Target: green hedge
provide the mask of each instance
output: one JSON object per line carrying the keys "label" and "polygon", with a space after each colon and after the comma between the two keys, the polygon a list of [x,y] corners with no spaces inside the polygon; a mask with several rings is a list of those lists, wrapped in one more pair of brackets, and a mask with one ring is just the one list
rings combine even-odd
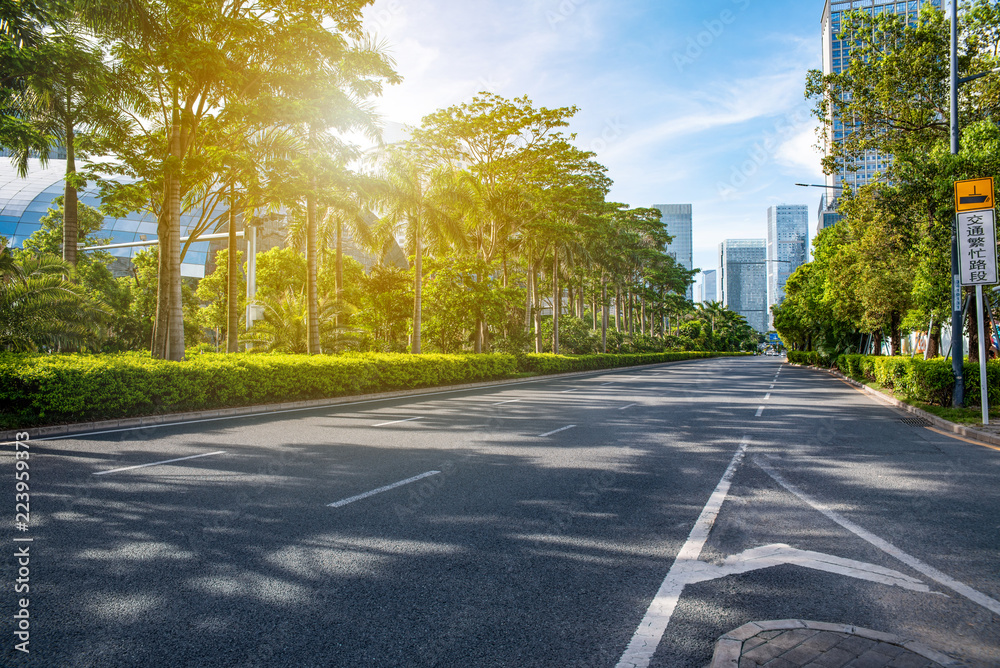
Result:
{"label": "green hedge", "polygon": [[[925,361],[916,358],[846,354],[837,358],[836,367],[847,376],[861,382],[873,382],[902,394],[914,400],[944,406],[951,405],[954,382],[951,361],[940,358]],[[966,388],[965,397],[967,406],[981,402],[980,375],[979,363],[965,362],[964,369]],[[987,383],[989,404],[997,405],[1000,400],[1000,361],[994,360],[987,363]]]}
{"label": "green hedge", "polygon": [[485,354],[467,355],[346,354],[335,356],[315,356],[272,354],[199,354],[180,364],[152,359],[148,354],[130,353],[111,355],[45,355],[0,353],[0,428],[16,428],[64,422],[99,420],[145,415],[295,401],[510,378],[524,372],[547,373],[608,368],[716,356],[711,353],[678,353],[582,356]]}
{"label": "green hedge", "polygon": [[827,368],[832,367],[832,359],[827,355],[816,352],[790,351],[787,354],[787,359],[789,363]]}

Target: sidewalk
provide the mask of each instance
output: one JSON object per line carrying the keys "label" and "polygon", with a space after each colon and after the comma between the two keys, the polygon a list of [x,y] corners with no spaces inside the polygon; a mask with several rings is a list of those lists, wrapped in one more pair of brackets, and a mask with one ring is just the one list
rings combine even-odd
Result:
{"label": "sidewalk", "polygon": [[957,668],[966,665],[915,641],[879,632],[846,625],[796,620],[751,622],[721,637],[717,643],[710,668],[755,668],[759,666],[770,668]]}

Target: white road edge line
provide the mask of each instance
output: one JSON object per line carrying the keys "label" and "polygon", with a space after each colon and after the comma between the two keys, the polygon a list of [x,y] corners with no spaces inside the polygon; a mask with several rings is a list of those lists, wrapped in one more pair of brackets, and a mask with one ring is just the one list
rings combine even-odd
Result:
{"label": "white road edge line", "polygon": [[429,471],[422,474],[388,485],[351,497],[346,498],[341,500],[327,505],[336,508],[342,507],[354,502],[400,487],[440,473],[440,471]]}
{"label": "white road edge line", "polygon": [[406,419],[398,420],[376,424],[371,427],[378,427],[407,422],[419,420],[423,419],[423,415],[419,417],[415,417]]}
{"label": "white road edge line", "polygon": [[829,519],[866,541],[917,571],[996,614],[1000,615],[1000,602],[954,579],[935,568],[910,555],[894,545],[870,532],[842,516],[789,482],[779,472],[755,456],[754,463],[786,490],[821,513]]}
{"label": "white road edge line", "polygon": [[576,425],[569,425],[552,431],[541,434],[537,437],[546,437],[566,430],[571,429],[576,427]]}
{"label": "white road edge line", "polygon": [[510,403],[518,402],[522,401],[519,399],[515,399],[511,400],[503,401],[497,403],[491,404],[494,406],[502,405]]}
{"label": "white road edge line", "polygon": [[618,381],[611,381],[607,382],[601,383],[602,386],[611,385],[609,384],[614,384]]}
{"label": "white road edge line", "polygon": [[172,459],[145,464],[121,468],[97,472],[92,475],[103,475],[137,469],[166,464],[175,462],[216,455],[225,454],[225,451],[217,451],[215,452],[207,453]]}
{"label": "white road edge line", "polygon": [[730,488],[731,481],[739,464],[745,455],[749,442],[749,436],[744,436],[737,451],[697,520],[687,540],[681,549],[620,660],[615,668],[647,668],[661,640],[678,602],[685,584],[683,569],[699,557]]}
{"label": "white road edge line", "polygon": [[625,410],[628,408],[638,405],[639,404],[633,403],[631,404],[629,404],[618,409],[619,410]]}
{"label": "white road edge line", "polygon": [[765,407],[764,406],[760,406],[757,411],[755,415],[755,417],[761,417]]}
{"label": "white road edge line", "polygon": [[575,389],[570,389],[561,391],[560,393],[565,393],[574,392],[578,391],[579,388],[573,388]]}

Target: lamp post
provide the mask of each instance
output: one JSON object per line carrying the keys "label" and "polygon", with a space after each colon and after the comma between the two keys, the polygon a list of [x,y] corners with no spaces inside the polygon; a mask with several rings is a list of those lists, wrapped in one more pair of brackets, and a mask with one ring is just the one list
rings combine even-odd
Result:
{"label": "lamp post", "polygon": [[[962,289],[959,268],[957,233],[957,213],[953,222],[951,243],[952,293],[952,364],[955,381],[953,393],[953,407],[960,407],[964,405],[965,384],[964,379],[964,346],[962,332]],[[1000,68],[962,78],[958,78],[958,33],[957,18],[958,0],[952,0],[950,22],[951,35],[950,56],[950,146],[952,155],[958,155],[960,148],[960,137],[958,99],[958,90],[960,85],[1000,71]]]}

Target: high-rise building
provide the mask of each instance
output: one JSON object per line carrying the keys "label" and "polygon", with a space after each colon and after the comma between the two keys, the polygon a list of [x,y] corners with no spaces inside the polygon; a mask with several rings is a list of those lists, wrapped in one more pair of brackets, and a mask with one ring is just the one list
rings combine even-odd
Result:
{"label": "high-rise building", "polygon": [[[855,41],[853,35],[841,35],[844,14],[851,11],[862,11],[871,15],[887,13],[905,15],[910,23],[915,23],[919,12],[926,6],[941,8],[942,0],[825,0],[822,22],[823,60],[823,71],[825,75],[841,72],[849,67],[852,47]],[[849,185],[853,190],[870,182],[876,173],[884,173],[891,160],[891,156],[877,151],[867,151],[865,155],[842,165],[838,173],[827,176],[827,186]],[[834,118],[832,132],[828,140],[835,143],[845,138],[850,132],[850,127],[838,118]]]}
{"label": "high-rise building", "polygon": [[718,301],[717,278],[717,270],[707,270],[702,272],[702,296],[701,303],[708,303]]}
{"label": "high-rise building", "polygon": [[745,317],[749,325],[759,332],[764,333],[768,331],[767,304],[767,243],[766,239],[728,239],[719,244],[719,283],[721,291],[718,299],[723,305]]}
{"label": "high-rise building", "polygon": [[816,235],[826,228],[831,227],[841,220],[842,216],[837,210],[838,200],[835,196],[831,199],[825,192],[821,197],[817,215],[817,220]]}
{"label": "high-rise building", "polygon": [[[673,239],[666,250],[675,260],[679,264],[689,270],[693,269],[693,220],[691,204],[658,204],[653,207],[659,210],[662,216],[661,220],[667,232]],[[693,288],[689,286],[685,295],[688,300],[693,300]]]}
{"label": "high-rise building", "polygon": [[796,269],[807,261],[808,243],[808,222],[809,214],[807,205],[778,205],[767,208],[767,300],[769,329],[773,329],[773,315],[770,309],[784,300],[784,287],[788,278]]}

